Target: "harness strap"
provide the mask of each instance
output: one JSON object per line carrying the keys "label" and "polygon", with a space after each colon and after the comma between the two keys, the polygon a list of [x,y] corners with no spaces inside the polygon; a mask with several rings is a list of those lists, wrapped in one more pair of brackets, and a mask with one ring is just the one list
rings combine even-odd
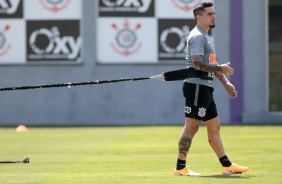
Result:
{"label": "harness strap", "polygon": [[185,69],[181,69],[176,71],[178,72],[172,71],[174,72],[168,72],[164,73],[165,82],[166,81],[183,80],[189,78],[200,78],[206,80],[211,80],[212,82],[213,78],[211,74],[210,76],[210,73],[196,70],[193,68],[187,68]]}

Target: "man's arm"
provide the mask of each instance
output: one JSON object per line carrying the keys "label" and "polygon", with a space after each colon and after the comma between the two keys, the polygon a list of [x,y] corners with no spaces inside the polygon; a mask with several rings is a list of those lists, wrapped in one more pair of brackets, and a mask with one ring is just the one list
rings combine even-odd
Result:
{"label": "man's arm", "polygon": [[203,62],[203,56],[195,55],[193,57],[192,55],[192,60],[195,70],[198,70],[206,72],[212,72],[210,73],[216,72],[220,72],[222,69],[222,67],[218,65],[212,65],[208,63]]}
{"label": "man's arm", "polygon": [[194,69],[197,70],[207,72],[213,73],[218,72],[229,75],[232,75],[233,73],[233,68],[229,67],[230,63],[220,65],[216,64],[216,65],[203,62],[203,56],[199,55],[194,55],[192,56],[192,60],[194,67]]}
{"label": "man's arm", "polygon": [[234,85],[231,84],[224,74],[223,74],[219,72],[215,72],[215,75],[223,85],[231,97],[232,98],[236,98],[237,96],[237,92],[234,86]]}
{"label": "man's arm", "polygon": [[219,79],[219,82],[220,80],[223,85],[229,82],[227,78],[226,79],[225,75],[219,72],[215,72],[215,76]]}

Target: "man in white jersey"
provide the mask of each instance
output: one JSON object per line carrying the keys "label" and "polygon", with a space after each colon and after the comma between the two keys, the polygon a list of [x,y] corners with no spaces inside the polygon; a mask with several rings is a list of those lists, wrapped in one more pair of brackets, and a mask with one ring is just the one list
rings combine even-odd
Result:
{"label": "man in white jersey", "polygon": [[232,98],[236,98],[237,93],[234,87],[224,75],[232,75],[235,71],[231,68],[229,63],[219,65],[216,60],[216,55],[214,43],[208,34],[210,28],[215,28],[215,13],[213,3],[208,2],[204,2],[196,5],[193,10],[197,25],[190,33],[187,40],[187,67],[194,77],[184,80],[183,91],[185,99],[185,125],[178,141],[178,157],[176,167],[174,171],[174,176],[197,176],[201,174],[192,171],[186,167],[186,159],[194,136],[197,132],[202,121],[204,122],[207,128],[208,137],[210,145],[214,151],[219,160],[222,165],[222,174],[236,174],[246,172],[249,168],[240,166],[231,162],[225,153],[220,134],[220,120],[218,116],[216,105],[213,96],[213,90],[212,81],[215,75],[221,82],[224,86],[226,90]]}

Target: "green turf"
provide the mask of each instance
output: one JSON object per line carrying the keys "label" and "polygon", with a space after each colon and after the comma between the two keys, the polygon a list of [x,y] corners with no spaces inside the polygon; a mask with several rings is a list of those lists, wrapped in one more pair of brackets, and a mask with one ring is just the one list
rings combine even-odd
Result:
{"label": "green turf", "polygon": [[11,160],[23,160],[26,156],[30,158],[31,164],[0,164],[0,184],[10,183],[31,184],[47,183],[52,184],[70,184],[95,183],[99,184],[108,183],[132,184],[149,183],[171,184],[176,183],[209,183],[248,184],[271,183],[282,183],[282,148],[281,144],[282,136],[282,126],[222,126],[221,133],[226,152],[232,161],[241,165],[249,166],[249,171],[241,175],[225,176],[221,175],[221,167],[207,140],[206,130],[205,126],[201,126],[199,131],[193,141],[188,160],[188,165],[192,170],[202,173],[202,177],[176,177],[172,176],[177,154],[177,142],[182,126],[165,126],[153,127],[102,127],[80,128],[30,128],[28,133],[16,133],[14,128],[0,128],[0,139],[1,143],[0,156],[0,161]]}

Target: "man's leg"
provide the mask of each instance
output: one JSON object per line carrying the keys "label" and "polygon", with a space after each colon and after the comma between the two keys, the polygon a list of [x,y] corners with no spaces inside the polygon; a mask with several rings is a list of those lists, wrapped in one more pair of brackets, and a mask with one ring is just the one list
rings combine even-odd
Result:
{"label": "man's leg", "polygon": [[225,154],[224,148],[222,142],[220,135],[220,121],[219,117],[217,117],[210,120],[206,121],[205,122],[207,128],[209,143],[212,148],[219,159],[219,160],[222,165],[222,173],[225,174],[236,174],[244,172],[245,172],[249,169],[247,167],[243,167],[232,163]]}
{"label": "man's leg", "polygon": [[187,155],[191,145],[192,141],[192,140],[194,136],[197,132],[199,128],[201,121],[202,120],[191,119],[193,118],[187,118],[186,116],[185,121],[185,125],[180,136],[178,143],[178,147],[179,151],[178,155],[178,159],[185,160],[186,160]]}
{"label": "man's leg", "polygon": [[217,117],[210,120],[206,121],[205,122],[207,129],[209,143],[212,148],[216,154],[218,158],[222,158],[225,154],[224,148],[222,142],[220,135],[220,121],[218,115]]}
{"label": "man's leg", "polygon": [[185,120],[185,124],[179,139],[178,144],[178,149],[179,149],[177,162],[176,167],[176,168],[174,171],[174,175],[177,176],[187,176],[191,175],[197,176],[201,174],[197,173],[196,173],[190,170],[186,167],[186,159],[194,136],[197,132],[199,128],[201,121],[202,120],[198,120],[186,117]]}

